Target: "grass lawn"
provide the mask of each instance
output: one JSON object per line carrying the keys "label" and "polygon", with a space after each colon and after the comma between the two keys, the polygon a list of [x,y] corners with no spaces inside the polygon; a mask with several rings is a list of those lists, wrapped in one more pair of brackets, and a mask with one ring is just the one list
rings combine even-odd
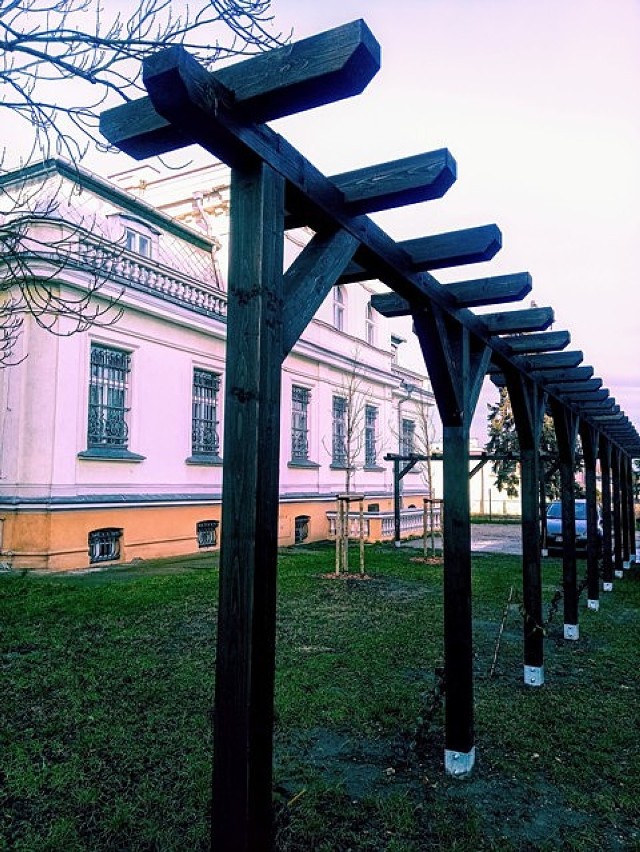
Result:
{"label": "grass lawn", "polygon": [[[500,623],[511,586],[520,588],[519,558],[485,554],[474,559],[474,626],[475,636],[477,767],[471,779],[457,780],[443,776],[442,707],[432,700],[442,659],[442,566],[422,563],[416,550],[377,546],[366,548],[368,579],[326,579],[333,566],[333,550],[326,545],[282,550],[279,569],[275,785],[278,850],[394,850],[640,850],[640,729],[639,724],[640,574],[634,567],[601,601],[600,612],[590,612],[581,598],[579,643],[562,640],[562,605],[547,629],[545,687],[533,690],[522,685],[521,628],[517,599],[509,606],[494,676],[489,678]],[[217,569],[209,556],[71,576],[0,575],[0,850],[163,850],[207,850]],[[544,596],[550,602],[560,577],[560,560],[544,560]]]}

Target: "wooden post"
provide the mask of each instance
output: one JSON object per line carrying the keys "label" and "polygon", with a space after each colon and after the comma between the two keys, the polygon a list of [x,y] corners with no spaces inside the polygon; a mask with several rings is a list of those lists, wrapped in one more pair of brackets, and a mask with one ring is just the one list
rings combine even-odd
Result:
{"label": "wooden post", "polygon": [[611,456],[611,444],[608,438],[601,435],[599,451],[601,474],[601,488],[603,523],[602,554],[603,568],[603,592],[611,592],[613,588],[612,530]]}
{"label": "wooden post", "polygon": [[544,412],[543,393],[537,385],[524,379],[519,372],[508,369],[505,374],[516,425],[520,450],[521,484],[523,601],[525,613],[523,621],[524,640],[524,683],[529,686],[540,686],[544,684],[544,657],[542,619],[541,547],[539,518],[540,444]]}
{"label": "wooden post", "polygon": [[400,546],[401,537],[400,506],[400,460],[394,457],[393,464],[394,492],[394,542],[396,547]]}
{"label": "wooden post", "polygon": [[469,428],[490,358],[490,350],[466,330],[453,324],[433,305],[429,312],[413,312],[414,327],[422,349],[443,424],[443,467],[445,515],[443,525],[445,682],[445,771],[450,775],[465,776],[471,772],[475,763],[471,573],[470,499],[469,490]]}
{"label": "wooden post", "polygon": [[630,540],[630,563],[635,564],[637,560],[636,543],[636,526],[634,502],[634,485],[633,462],[632,458],[628,455],[627,460],[628,494],[628,506],[629,518]]}
{"label": "wooden post", "polygon": [[364,544],[364,501],[362,497],[359,501],[359,511],[360,533],[360,573],[363,577],[365,573]]}
{"label": "wooden post", "polygon": [[613,552],[614,574],[616,578],[620,579],[623,575],[622,539],[621,520],[621,499],[620,476],[620,451],[616,446],[612,446],[612,462],[611,466],[612,478],[613,514],[613,539],[614,545]]}
{"label": "wooden post", "polygon": [[630,528],[629,503],[629,492],[630,484],[628,475],[627,460],[626,453],[620,452],[620,477],[621,499],[621,518],[622,540],[623,562],[623,570],[628,570],[630,563],[630,537],[631,533]]}
{"label": "wooden post", "polygon": [[212,848],[229,852],[267,852],[272,846],[272,742],[275,657],[275,619],[279,477],[279,440],[282,340],[282,297],[284,181],[263,163],[231,172],[231,217],[224,445],[225,472],[223,489],[219,608],[215,703]]}
{"label": "wooden post", "polygon": [[590,610],[597,611],[599,607],[599,561],[600,555],[599,550],[601,543],[597,527],[598,522],[597,513],[596,464],[597,459],[598,433],[596,429],[585,421],[581,419],[580,426],[580,433],[583,453],[585,473],[587,528],[587,605]]}
{"label": "wooden post", "polygon": [[559,465],[561,480],[562,522],[564,627],[564,639],[579,640],[577,579],[575,529],[575,479],[574,474],[575,450],[578,422],[577,416],[563,404],[552,398],[551,406],[559,452]]}

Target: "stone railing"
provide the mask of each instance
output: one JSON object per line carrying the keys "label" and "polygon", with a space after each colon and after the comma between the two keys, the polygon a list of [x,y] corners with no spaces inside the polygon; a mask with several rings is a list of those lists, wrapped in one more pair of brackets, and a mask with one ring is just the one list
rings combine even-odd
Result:
{"label": "stone railing", "polygon": [[227,302],[226,295],[220,292],[214,292],[194,282],[189,277],[147,258],[135,255],[122,249],[80,239],[78,246],[78,261],[104,277],[153,294],[164,299],[189,308],[199,313],[224,319],[227,314]]}
{"label": "stone railing", "polygon": [[[392,540],[395,534],[394,513],[390,512],[364,512],[362,516],[363,524],[363,537],[368,541]],[[407,508],[400,511],[400,530],[401,538],[406,538],[412,536],[422,536],[424,528],[424,510],[420,508]],[[349,538],[360,539],[360,513],[352,510],[349,514]],[[335,538],[336,532],[336,511],[327,511],[327,516],[329,527],[329,538]],[[439,507],[434,507],[433,512],[434,516],[433,525],[434,531],[439,531],[441,519]],[[427,518],[428,532],[431,528],[429,518]]]}

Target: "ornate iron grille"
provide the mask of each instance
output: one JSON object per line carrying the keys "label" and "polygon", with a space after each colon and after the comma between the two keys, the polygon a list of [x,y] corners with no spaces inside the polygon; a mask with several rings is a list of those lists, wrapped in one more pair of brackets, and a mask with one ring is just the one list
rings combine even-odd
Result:
{"label": "ornate iron grille", "polygon": [[365,466],[375,466],[377,461],[376,439],[377,413],[377,407],[367,404],[365,407]]}
{"label": "ornate iron grille", "polygon": [[408,455],[414,452],[415,440],[415,425],[414,421],[407,419],[402,419],[402,427],[400,447],[400,455]]}
{"label": "ornate iron grille", "polygon": [[88,447],[113,447],[126,448],[128,441],[128,426],[126,420],[128,409],[126,405],[127,397],[127,378],[130,371],[130,353],[123,351],[93,344],[91,348],[88,423]]}
{"label": "ornate iron grille", "polygon": [[332,443],[332,464],[344,466],[347,462],[346,431],[346,398],[335,396],[333,398],[333,420]]}
{"label": "ornate iron grille", "polygon": [[217,543],[217,530],[220,523],[216,520],[207,520],[196,523],[196,533],[199,548],[203,548],[214,547]]}
{"label": "ornate iron grille", "polygon": [[192,454],[214,456],[219,455],[219,444],[217,410],[218,406],[218,392],[221,380],[217,374],[201,369],[194,369],[193,380],[192,407]]}
{"label": "ornate iron grille", "polygon": [[120,559],[120,544],[123,530],[119,528],[103,528],[89,532],[88,539],[88,544],[89,560],[91,564],[101,562],[112,561]]}
{"label": "ornate iron grille", "polygon": [[310,390],[293,385],[292,390],[291,453],[292,460],[305,461],[309,459],[308,430],[308,406],[310,398]]}

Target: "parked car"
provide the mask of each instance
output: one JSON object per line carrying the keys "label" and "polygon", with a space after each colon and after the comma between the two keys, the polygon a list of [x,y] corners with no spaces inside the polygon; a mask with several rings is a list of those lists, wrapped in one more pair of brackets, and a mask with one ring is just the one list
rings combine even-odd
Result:
{"label": "parked car", "polygon": [[[553,552],[562,552],[563,547],[562,530],[562,501],[554,501],[549,506],[547,512],[547,529],[546,544],[549,554]],[[576,550],[586,551],[587,543],[587,505],[585,499],[575,499],[575,532]],[[597,505],[597,528],[598,552],[601,553],[602,538],[603,532],[601,507]]]}

